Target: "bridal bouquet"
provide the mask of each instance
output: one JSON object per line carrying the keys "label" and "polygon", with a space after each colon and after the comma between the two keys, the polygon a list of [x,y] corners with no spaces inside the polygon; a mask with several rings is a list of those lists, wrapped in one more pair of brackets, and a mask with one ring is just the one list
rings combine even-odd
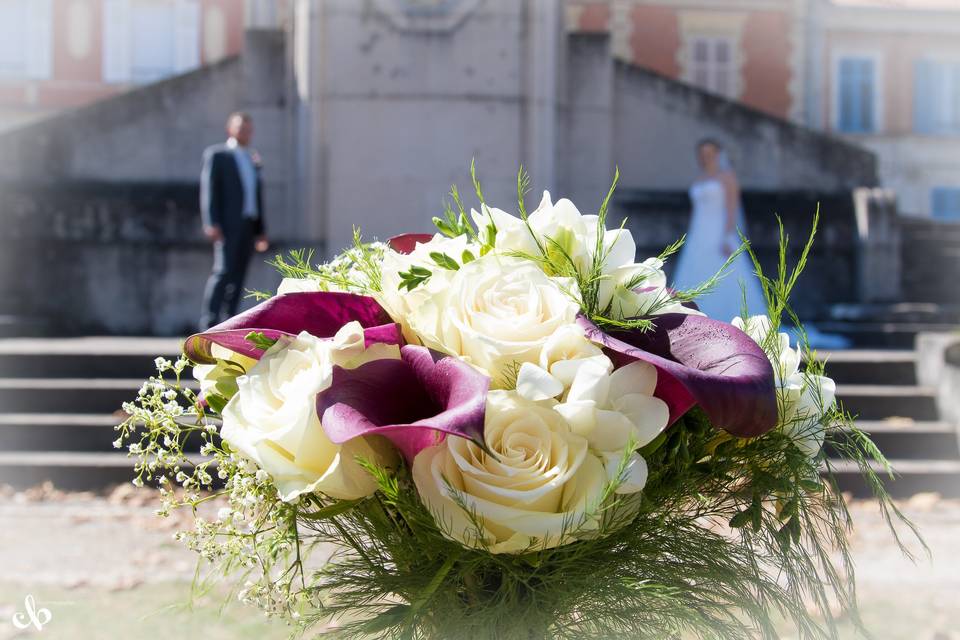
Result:
{"label": "bridal bouquet", "polygon": [[[857,463],[892,518],[898,517],[870,463],[885,460],[835,403],[834,385],[814,356],[793,346],[778,325],[811,244],[804,246],[796,269],[787,269],[785,237],[777,277],[760,276],[770,308],[738,318],[706,318],[694,302],[712,283],[690,292],[669,289],[663,263],[678,246],[638,263],[630,231],[606,226],[610,191],[595,215],[584,215],[568,200],[545,196],[533,212],[526,210],[527,180],[520,174],[517,217],[487,204],[474,177],[479,209],[467,211],[456,188],[435,235],[407,235],[368,245],[360,240],[330,263],[317,265],[302,251],[274,261],[284,278],[276,295],[265,295],[258,306],[184,342],[184,357],[174,363],[158,359],[159,374],[144,384],[116,443],[138,456],[135,483],[158,483],[163,517],[180,508],[192,509],[196,526],[177,537],[201,555],[211,579],[236,583],[240,598],[288,620],[296,634],[316,625],[331,636],[392,638],[777,637],[776,625],[790,619],[803,637],[835,637],[839,616],[858,621],[846,536],[851,523],[822,452],[825,443]],[[183,378],[190,365],[200,388]]]}

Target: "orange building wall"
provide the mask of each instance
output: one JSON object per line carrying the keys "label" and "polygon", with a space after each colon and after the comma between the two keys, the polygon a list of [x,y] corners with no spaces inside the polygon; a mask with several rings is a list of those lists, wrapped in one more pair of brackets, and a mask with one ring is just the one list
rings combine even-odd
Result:
{"label": "orange building wall", "polygon": [[823,120],[831,131],[834,127],[832,106],[834,102],[835,75],[834,60],[839,53],[875,53],[880,55],[880,81],[883,94],[880,134],[903,135],[913,133],[913,103],[915,63],[930,52],[937,52],[953,57],[960,57],[960,42],[949,35],[903,33],[892,39],[885,34],[875,34],[859,32],[833,31],[826,36],[827,52],[823,60],[824,91],[821,105]]}
{"label": "orange building wall", "polygon": [[582,6],[577,26],[577,31],[581,33],[605,33],[609,30],[610,8],[608,2],[594,2]]}
{"label": "orange building wall", "polygon": [[677,55],[680,45],[679,25],[677,12],[670,8],[651,6],[635,6],[630,14],[633,26],[630,42],[634,62],[638,65],[670,77],[679,77],[681,70],[677,61]]}
{"label": "orange building wall", "polygon": [[[226,37],[225,56],[238,54],[242,49],[244,24],[243,3],[232,0],[201,0],[201,13],[200,36],[202,41],[205,33],[205,24],[208,14],[208,8],[217,7],[223,11],[225,18]],[[204,65],[209,62],[206,58],[204,47],[201,45],[201,61]]]}
{"label": "orange building wall", "polygon": [[[49,79],[5,79],[0,82],[0,105],[29,110],[46,111],[79,106],[110,96],[126,89],[123,85],[110,84],[103,81],[103,0],[82,0],[90,10],[89,50],[83,58],[77,59],[69,52],[70,32],[70,6],[73,0],[52,0],[51,73]],[[243,3],[235,0],[200,0],[200,64],[207,63],[203,44],[206,9],[211,6],[217,6],[223,11],[226,31],[224,55],[236,55],[242,50],[244,24]]]}
{"label": "orange building wall", "polygon": [[743,89],[740,98],[745,104],[778,117],[787,118],[790,112],[792,101],[789,89],[791,79],[789,18],[784,12],[770,11],[755,11],[748,15],[742,34],[741,53],[744,57],[742,69]]}

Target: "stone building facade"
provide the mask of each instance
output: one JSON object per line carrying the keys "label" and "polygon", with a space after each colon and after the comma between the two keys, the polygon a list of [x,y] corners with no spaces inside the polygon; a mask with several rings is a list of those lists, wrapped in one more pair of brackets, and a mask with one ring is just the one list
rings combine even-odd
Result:
{"label": "stone building facade", "polygon": [[960,4],[951,0],[652,0],[571,0],[567,9],[567,26],[573,33],[610,33],[613,54],[619,59],[724,96],[773,115],[846,138],[875,152],[879,158],[881,183],[897,192],[901,211],[908,215],[960,220]]}
{"label": "stone building facade", "polygon": [[[196,317],[211,252],[201,238],[195,203],[201,151],[222,137],[223,115],[240,107],[254,114],[255,143],[264,159],[269,231],[277,249],[308,247],[328,256],[349,244],[356,225],[371,239],[408,231],[428,231],[451,183],[467,187],[470,161],[475,159],[488,200],[514,210],[517,169],[527,168],[534,188],[573,198],[587,212],[595,210],[619,166],[622,192],[614,214],[630,217],[635,236],[650,248],[676,240],[688,212],[684,191],[697,174],[693,146],[705,135],[726,142],[755,210],[747,211],[763,234],[773,234],[776,200],[763,195],[786,191],[805,194],[789,214],[799,230],[808,224],[818,201],[839,203],[827,215],[824,249],[839,259],[831,268],[851,278],[854,248],[852,189],[877,185],[875,157],[859,147],[616,59],[614,37],[604,34],[569,34],[564,3],[553,0],[299,0],[277,28],[247,30],[242,54],[0,136],[0,153],[17,161],[0,165],[0,314],[36,317],[59,331],[172,334],[189,330]],[[259,262],[252,273],[251,288],[270,289],[277,283],[270,269]],[[40,259],[44,268],[24,270],[16,266]],[[857,295],[852,281],[838,294]],[[833,300],[812,300],[810,312]]]}
{"label": "stone building facade", "polygon": [[0,5],[0,130],[21,125],[63,110],[88,104],[125,91],[132,87],[189,71],[239,53],[246,17],[256,19],[263,13],[253,4],[246,12],[244,3],[233,0],[4,0]]}

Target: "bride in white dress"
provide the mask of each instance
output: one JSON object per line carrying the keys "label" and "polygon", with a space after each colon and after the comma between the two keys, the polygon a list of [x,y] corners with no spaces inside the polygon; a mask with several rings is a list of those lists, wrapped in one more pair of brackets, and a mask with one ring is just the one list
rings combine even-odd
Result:
{"label": "bride in white dress", "polygon": [[[714,140],[706,139],[697,145],[697,158],[702,173],[689,191],[693,207],[688,233],[679,255],[673,281],[674,288],[678,290],[694,289],[714,276],[739,245],[738,228],[746,235],[740,199],[740,191],[736,175],[725,160],[722,146]],[[766,313],[766,304],[760,283],[754,272],[752,261],[746,253],[741,253],[725,272],[724,276],[711,291],[695,301],[701,310],[712,318],[727,322],[740,315],[745,294],[748,313],[752,315]]]}

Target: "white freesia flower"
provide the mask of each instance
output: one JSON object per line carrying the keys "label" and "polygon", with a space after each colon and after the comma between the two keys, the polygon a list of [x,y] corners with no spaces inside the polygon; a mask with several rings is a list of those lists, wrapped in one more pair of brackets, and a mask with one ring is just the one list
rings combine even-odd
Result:
{"label": "white freesia flower", "polygon": [[496,384],[501,383],[512,368],[525,362],[538,362],[545,344],[558,328],[573,323],[580,307],[573,299],[575,283],[547,277],[536,264],[526,260],[490,254],[462,266],[453,276],[442,291],[436,291],[411,311],[408,320],[412,329],[426,346],[463,357],[469,362],[485,370]]}
{"label": "white freesia flower", "polygon": [[[381,291],[376,294],[377,300],[396,322],[400,324],[408,341],[417,343],[417,337],[408,324],[410,314],[433,295],[446,291],[455,271],[441,267],[431,257],[431,253],[441,253],[461,265],[466,253],[468,260],[479,256],[479,248],[465,236],[450,238],[437,233],[428,243],[417,243],[411,254],[402,254],[391,249],[385,249],[381,266]],[[432,273],[428,279],[411,290],[402,286],[402,273],[408,273],[413,266],[423,267]]]}
{"label": "white freesia flower", "polygon": [[[482,230],[491,220],[497,230],[495,245],[496,251],[509,254],[518,252],[539,257],[542,249],[557,260],[564,260],[563,255],[568,256],[580,272],[585,274],[590,272],[597,244],[598,217],[594,215],[583,215],[569,199],[562,199],[553,204],[549,192],[545,191],[537,209],[528,215],[526,222],[501,210],[484,205],[479,213],[475,211],[471,212],[475,222]],[[636,246],[630,231],[625,229],[604,230],[603,244],[605,259],[602,269],[603,273],[608,273],[620,266],[632,263],[635,258]]]}
{"label": "white freesia flower", "polygon": [[396,345],[374,345],[365,350],[362,327],[355,321],[344,326],[332,340],[322,340],[304,332],[292,339],[279,341],[267,350],[259,361],[246,374],[237,379],[239,390],[223,410],[221,436],[232,447],[271,475],[283,500],[290,501],[302,494],[317,491],[339,499],[355,499],[372,494],[376,489],[376,483],[355,459],[359,456],[372,460],[383,460],[384,452],[375,441],[357,437],[342,445],[332,444],[323,430],[316,409],[316,394],[330,386],[334,365],[352,369],[370,360],[400,356]]}
{"label": "white freesia flower", "polygon": [[801,357],[800,349],[791,348],[789,334],[783,333],[773,334],[772,324],[767,316],[759,315],[747,318],[746,322],[740,317],[732,319],[732,325],[742,330],[764,349],[773,366],[778,396],[778,405],[781,409],[780,424],[784,432],[792,437],[799,448],[813,458],[820,452],[825,435],[823,417],[836,403],[836,384],[830,377],[800,372]]}
{"label": "white freesia flower", "polygon": [[694,315],[703,315],[702,313],[684,306],[676,300],[667,287],[667,280],[663,268],[663,261],[657,258],[650,258],[643,262],[624,265],[613,270],[600,281],[598,295],[599,309],[614,319],[625,319],[643,316],[670,313],[680,313]]}
{"label": "white freesia flower", "polygon": [[586,438],[594,450],[617,455],[632,443],[635,448],[643,447],[659,435],[669,424],[669,409],[665,402],[653,396],[657,380],[657,370],[651,365],[637,360],[612,372],[612,363],[602,355],[601,359],[588,359],[581,364],[565,397],[554,409],[566,418],[574,432]]}
{"label": "white freesia flower", "polygon": [[321,281],[314,278],[298,278],[284,277],[277,290],[277,294],[280,295],[291,293],[306,292],[317,292],[325,290]]}
{"label": "white freesia flower", "polygon": [[574,433],[559,414],[539,404],[530,402],[511,391],[492,391],[487,397],[485,443],[496,457],[487,454],[477,445],[463,438],[449,437],[441,444],[421,451],[414,460],[412,473],[419,494],[447,535],[469,546],[488,546],[493,553],[519,552],[532,548],[548,548],[569,542],[570,534],[597,529],[599,524],[596,510],[608,477],[605,460],[591,453],[587,441]]}
{"label": "white freesia flower", "polygon": [[602,359],[602,362],[609,363],[601,348],[588,339],[583,328],[575,324],[560,326],[545,342],[537,364],[530,362],[524,363],[519,370],[516,387],[519,393],[528,399],[536,401],[557,397],[570,387],[578,369],[583,362],[590,359]]}

